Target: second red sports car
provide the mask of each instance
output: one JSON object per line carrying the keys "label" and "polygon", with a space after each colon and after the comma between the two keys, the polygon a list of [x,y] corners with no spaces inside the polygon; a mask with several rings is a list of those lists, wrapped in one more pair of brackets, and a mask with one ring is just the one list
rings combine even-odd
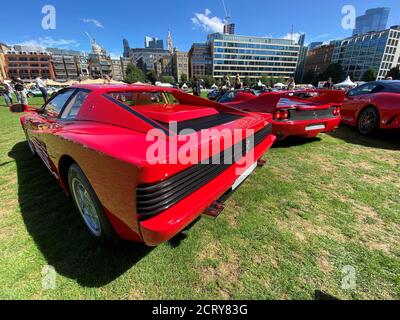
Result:
{"label": "second red sports car", "polygon": [[361,134],[367,135],[379,129],[400,129],[400,81],[377,81],[364,84],[352,90],[347,94],[342,110],[343,122],[356,127]]}
{"label": "second red sports car", "polygon": [[314,137],[323,132],[331,132],[338,128],[341,121],[340,111],[345,95],[344,91],[321,90],[313,91],[309,90],[303,91],[284,91],[258,94],[251,90],[228,91],[218,102],[246,111],[266,113],[273,115],[273,133],[279,139],[284,139],[290,136]]}

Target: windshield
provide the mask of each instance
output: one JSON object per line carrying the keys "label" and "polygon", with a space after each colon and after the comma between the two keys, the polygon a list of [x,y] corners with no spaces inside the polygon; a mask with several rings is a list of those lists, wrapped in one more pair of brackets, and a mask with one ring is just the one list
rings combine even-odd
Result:
{"label": "windshield", "polygon": [[110,96],[119,101],[127,105],[132,107],[139,106],[156,105],[179,104],[179,101],[175,98],[173,94],[169,92],[143,92],[131,91],[129,92],[119,92],[109,93]]}

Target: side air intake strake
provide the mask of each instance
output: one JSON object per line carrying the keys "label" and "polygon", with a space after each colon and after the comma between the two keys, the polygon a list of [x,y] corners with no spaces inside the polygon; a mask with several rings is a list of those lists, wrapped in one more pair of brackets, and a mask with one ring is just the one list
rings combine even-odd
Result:
{"label": "side air intake strake", "polygon": [[[236,145],[209,159],[208,164],[198,164],[191,167],[162,182],[148,185],[139,185],[137,188],[137,213],[144,216],[152,216],[160,213],[168,209],[210,182],[231,166],[233,164],[224,164],[225,154],[230,155],[230,160],[234,154],[234,159],[239,160],[249,152],[247,139]],[[254,147],[260,144],[267,136],[271,134],[272,128],[271,124],[257,132],[254,136]]]}

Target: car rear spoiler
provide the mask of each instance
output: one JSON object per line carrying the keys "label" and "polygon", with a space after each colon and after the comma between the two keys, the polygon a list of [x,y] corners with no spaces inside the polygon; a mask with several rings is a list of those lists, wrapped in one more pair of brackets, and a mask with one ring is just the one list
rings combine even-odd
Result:
{"label": "car rear spoiler", "polygon": [[316,105],[337,104],[341,105],[344,101],[345,97],[345,92],[340,90],[302,90],[300,91],[289,91],[271,92],[262,94],[256,98],[247,101],[236,103],[232,106],[242,109],[251,108],[255,107],[256,108],[262,104],[263,108],[272,110],[276,108],[281,99],[285,99],[283,98],[294,100],[304,103],[309,102]]}
{"label": "car rear spoiler", "polygon": [[305,90],[303,91],[295,91],[288,93],[288,97],[297,99],[298,98],[303,101],[311,101],[317,104],[343,104],[345,97],[345,92],[341,90]]}

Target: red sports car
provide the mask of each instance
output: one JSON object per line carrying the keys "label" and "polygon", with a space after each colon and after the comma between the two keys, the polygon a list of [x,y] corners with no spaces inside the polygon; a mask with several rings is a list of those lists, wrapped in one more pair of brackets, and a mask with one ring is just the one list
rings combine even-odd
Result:
{"label": "red sports car", "polygon": [[236,91],[228,91],[218,102],[245,111],[273,114],[273,133],[277,138],[281,140],[291,136],[314,137],[323,132],[330,132],[337,129],[341,121],[340,110],[346,94],[342,91],[323,90],[311,91],[286,91],[272,92],[257,94],[257,92],[252,90],[240,90]]}
{"label": "red sports car", "polygon": [[[226,194],[235,189],[252,173],[257,165],[263,165],[262,157],[275,141],[275,136],[271,134],[271,116],[244,112],[175,90],[150,86],[109,85],[70,87],[59,92],[40,109],[16,105],[11,107],[11,112],[26,112],[20,120],[31,152],[41,158],[48,169],[74,201],[90,234],[102,243],[114,243],[119,239],[141,241],[150,246],[155,246],[172,238],[205,212],[211,215],[218,215],[223,208],[221,200]],[[194,155],[191,161],[180,162],[189,154]],[[229,153],[233,158],[232,162],[227,161]],[[225,139],[230,135],[235,135],[235,139]],[[204,134],[208,128],[212,134]],[[165,150],[154,146],[165,146]]]}
{"label": "red sports car", "polygon": [[400,129],[400,81],[377,81],[364,84],[348,92],[342,110],[343,122],[350,125],[357,127],[360,133],[366,135],[370,134],[378,129]]}

